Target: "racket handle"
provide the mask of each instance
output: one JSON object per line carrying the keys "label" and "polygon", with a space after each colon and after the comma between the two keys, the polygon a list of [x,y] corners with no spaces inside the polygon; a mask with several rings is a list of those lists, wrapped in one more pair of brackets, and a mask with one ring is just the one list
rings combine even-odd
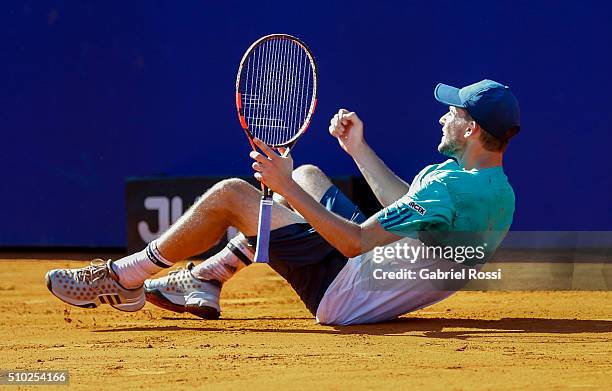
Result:
{"label": "racket handle", "polygon": [[259,218],[257,239],[255,256],[254,261],[261,263],[269,263],[269,250],[270,232],[273,202],[271,196],[266,195],[264,191],[260,204]]}

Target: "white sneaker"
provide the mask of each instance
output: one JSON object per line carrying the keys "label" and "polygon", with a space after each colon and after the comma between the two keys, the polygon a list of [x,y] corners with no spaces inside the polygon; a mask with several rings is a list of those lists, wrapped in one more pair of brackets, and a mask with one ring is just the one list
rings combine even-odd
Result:
{"label": "white sneaker", "polygon": [[117,276],[112,268],[112,261],[104,261],[100,259],[94,259],[88,267],[73,269],[57,269],[51,270],[45,275],[46,284],[51,293],[66,303],[85,308],[95,308],[102,304],[108,304],[117,309],[123,311],[132,312],[141,309],[146,303],[143,287],[132,289],[127,289],[120,284]]}
{"label": "white sneaker", "polygon": [[195,265],[191,262],[189,262],[186,269],[180,267],[176,270],[171,272],[166,276],[155,279],[149,279],[145,281],[144,286],[145,295],[147,301],[159,307],[179,313],[188,312],[205,319],[218,319],[220,315],[220,311],[219,298],[222,284],[215,280],[201,280],[194,277],[190,271]]}

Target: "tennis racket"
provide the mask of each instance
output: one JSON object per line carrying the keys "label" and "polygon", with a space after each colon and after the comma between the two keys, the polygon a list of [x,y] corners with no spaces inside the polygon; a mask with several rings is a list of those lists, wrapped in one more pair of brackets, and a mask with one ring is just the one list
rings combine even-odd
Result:
{"label": "tennis racket", "polygon": [[[317,68],[313,55],[303,42],[297,38],[286,34],[272,34],[260,38],[249,47],[242,59],[239,66],[236,83],[236,104],[239,121],[248,138],[253,150],[257,150],[253,142],[253,138],[258,138],[269,146],[277,149],[283,147],[285,156],[307,129],[316,106],[317,84]],[[260,206],[255,261],[268,263],[270,231],[273,204],[272,191],[262,183],[262,195]]]}

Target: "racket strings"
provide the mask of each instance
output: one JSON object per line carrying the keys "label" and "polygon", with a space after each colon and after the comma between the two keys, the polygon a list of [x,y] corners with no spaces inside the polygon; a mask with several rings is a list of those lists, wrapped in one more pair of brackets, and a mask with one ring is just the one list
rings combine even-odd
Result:
{"label": "racket strings", "polygon": [[276,146],[286,144],[297,135],[308,118],[313,95],[314,73],[310,58],[302,47],[292,40],[285,38],[279,38],[266,41],[254,49],[244,63],[241,80],[241,97],[246,122],[252,134],[269,145]]}

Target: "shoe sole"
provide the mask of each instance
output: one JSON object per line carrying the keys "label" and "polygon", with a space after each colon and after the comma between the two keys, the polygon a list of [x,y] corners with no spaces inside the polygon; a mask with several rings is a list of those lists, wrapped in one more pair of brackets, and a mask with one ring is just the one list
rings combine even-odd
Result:
{"label": "shoe sole", "polygon": [[219,319],[221,313],[216,309],[209,306],[194,306],[190,305],[182,306],[174,303],[169,300],[158,290],[145,290],[145,297],[148,302],[164,309],[179,313],[187,312],[204,319],[211,320]]}
{"label": "shoe sole", "polygon": [[[69,301],[69,299],[61,297],[53,291],[52,286],[52,282],[48,274],[45,274],[45,279],[46,285],[49,291],[56,297],[65,303],[82,308],[92,309],[97,307],[104,302],[107,303],[108,298],[106,299],[100,299],[100,297],[108,297],[109,295],[98,296],[97,298],[98,302],[77,303]],[[114,308],[121,311],[126,312],[134,312],[139,310],[143,307],[147,300],[143,298],[142,303],[124,303],[115,305],[108,303]],[[117,299],[118,301],[118,295],[116,295]],[[136,304],[136,307],[133,306]]]}

